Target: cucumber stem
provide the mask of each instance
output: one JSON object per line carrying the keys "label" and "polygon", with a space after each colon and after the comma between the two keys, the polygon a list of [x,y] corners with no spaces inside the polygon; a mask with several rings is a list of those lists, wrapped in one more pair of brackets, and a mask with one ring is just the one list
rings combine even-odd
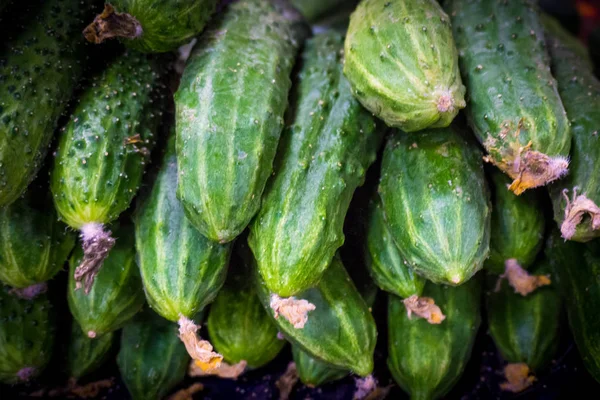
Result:
{"label": "cucumber stem", "polygon": [[600,208],[591,200],[584,195],[577,195],[578,187],[573,187],[573,197],[572,202],[568,196],[568,189],[564,189],[562,193],[566,201],[566,205],[564,215],[564,220],[561,226],[561,231],[562,237],[566,240],[570,240],[575,235],[577,226],[581,223],[585,214],[589,215],[591,218],[591,226],[594,231],[600,228]]}
{"label": "cucumber stem", "polygon": [[102,13],[96,16],[93,22],[84,29],[83,33],[86,39],[90,42],[98,44],[109,38],[115,37],[133,39],[140,37],[143,33],[142,27],[138,20],[129,14],[125,13],[116,13],[111,4],[106,4]]}
{"label": "cucumber stem", "polygon": [[14,288],[10,290],[10,293],[18,297],[23,299],[30,300],[34,298],[40,294],[47,292],[47,285],[45,281],[41,283],[36,284],[23,288]]}
{"label": "cucumber stem", "polygon": [[504,373],[507,382],[501,383],[500,388],[505,391],[516,393],[520,392],[532,385],[536,379],[534,376],[530,376],[530,370],[527,364],[523,363],[513,363],[505,366]]}
{"label": "cucumber stem", "polygon": [[33,367],[24,367],[17,372],[17,377],[23,382],[29,381],[35,374],[37,370]]}
{"label": "cucumber stem", "polygon": [[436,305],[434,299],[427,297],[420,297],[416,295],[413,295],[403,300],[404,305],[407,311],[408,318],[411,319],[412,313],[416,314],[419,317],[426,319],[429,324],[441,324],[445,320],[446,316],[442,312],[439,306]]}
{"label": "cucumber stem", "polygon": [[208,372],[219,368],[222,362],[223,356],[213,351],[213,347],[207,340],[203,340],[199,338],[196,332],[201,328],[191,320],[182,315],[181,314],[178,322],[179,326],[179,337],[184,344],[188,353],[198,367],[204,371]]}
{"label": "cucumber stem", "polygon": [[76,290],[81,289],[83,280],[84,291],[87,296],[94,282],[95,277],[102,266],[105,259],[115,243],[115,239],[111,237],[111,232],[104,230],[103,224],[97,223],[88,223],[83,226],[80,231],[80,236],[84,253],[84,257],[80,264],[76,269],[74,273],[74,278],[76,282]]}
{"label": "cucumber stem", "polygon": [[551,284],[550,276],[546,275],[530,275],[519,265],[517,260],[513,258],[505,260],[505,273],[499,276],[496,286],[495,292],[499,292],[501,288],[502,280],[507,277],[509,283],[514,289],[515,292],[525,296],[537,289],[539,287]]}
{"label": "cucumber stem", "polygon": [[303,329],[308,320],[308,312],[315,310],[317,306],[303,299],[297,299],[294,297],[283,298],[273,293],[270,300],[270,306],[274,313],[274,317],[277,319],[279,315],[283,316],[286,320],[292,324],[295,329]]}
{"label": "cucumber stem", "polygon": [[282,400],[288,400],[293,388],[298,382],[299,378],[296,365],[294,362],[290,362],[288,365],[286,370],[282,376],[277,380],[275,384],[279,390],[280,394],[279,399]]}
{"label": "cucumber stem", "polygon": [[192,377],[212,376],[216,376],[220,378],[231,379],[235,380],[241,375],[245,372],[247,365],[247,361],[243,360],[235,364],[229,364],[223,361],[220,363],[219,367],[208,371],[201,368],[196,361],[192,360],[189,367],[188,371],[188,375]]}
{"label": "cucumber stem", "polygon": [[353,400],[362,400],[366,398],[377,389],[377,380],[370,374],[363,378],[356,378],[355,381],[356,390],[353,397]]}

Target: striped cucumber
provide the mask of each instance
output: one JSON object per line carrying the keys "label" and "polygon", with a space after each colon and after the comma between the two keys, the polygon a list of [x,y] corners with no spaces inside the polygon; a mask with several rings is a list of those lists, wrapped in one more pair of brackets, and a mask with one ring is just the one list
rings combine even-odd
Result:
{"label": "striped cucumber", "polygon": [[567,172],[571,135],[568,119],[549,67],[549,57],[545,48],[544,33],[535,2],[530,0],[494,1],[480,0],[448,0],[445,8],[452,17],[452,26],[460,57],[460,66],[469,95],[467,114],[471,127],[488,153],[487,160],[497,166],[513,180],[509,189],[518,195],[528,189],[545,185],[564,176]]}
{"label": "striped cucumber", "polygon": [[127,226],[122,226],[116,233],[119,240],[105,261],[104,266],[96,277],[96,283],[88,294],[77,289],[77,284],[73,272],[84,256],[82,249],[77,249],[70,260],[70,271],[68,289],[68,297],[69,309],[85,334],[90,338],[95,338],[119,329],[141,309],[145,302],[144,294],[138,268],[135,262],[136,255],[132,230]]}
{"label": "striped cucumber", "polygon": [[152,53],[172,51],[187,43],[203,30],[216,8],[217,0],[171,0],[167,2],[160,0],[113,0],[106,4],[102,13],[96,16],[93,22],[83,31],[87,40],[93,43],[101,43],[108,38],[119,38],[128,47],[137,51]]}
{"label": "striped cucumber", "polygon": [[383,157],[379,193],[383,207],[384,217],[404,262],[418,274],[436,283],[459,285],[468,280],[479,270],[488,255],[490,235],[490,201],[480,153],[475,145],[457,128],[426,130],[410,136],[400,132],[389,138]]}
{"label": "striped cucumber", "polygon": [[83,19],[93,1],[69,0],[47,0],[42,2],[28,1],[19,12],[19,20],[13,22],[13,28],[3,31],[3,43],[0,49],[0,132],[0,207],[10,204],[20,196],[35,176],[42,164],[59,118],[64,111],[82,73],[85,62],[84,41],[80,34],[84,26]]}
{"label": "striped cucumber", "polygon": [[352,86],[354,95],[365,107],[392,127],[397,127],[409,133],[429,128],[447,127],[465,104],[465,88],[462,83],[458,63],[458,56],[450,25],[450,19],[435,0],[406,0],[400,1],[378,0],[362,0],[351,17],[344,48],[345,59],[344,72]]}
{"label": "striped cucumber", "polygon": [[297,52],[307,32],[299,14],[284,6],[283,2],[268,0],[241,0],[226,8],[200,39],[187,62],[179,88],[175,95],[178,168],[179,172],[178,195],[191,222],[209,239],[223,243],[231,241],[242,232],[259,209],[262,194],[271,170],[283,124],[283,117],[291,84],[290,75]]}
{"label": "striped cucumber", "polygon": [[305,385],[309,387],[317,387],[327,383],[342,379],[350,373],[350,370],[337,368],[312,356],[308,353],[304,351],[298,346],[292,346],[292,351],[294,363],[295,363],[299,379]]}
{"label": "striped cucumber", "polygon": [[114,331],[95,339],[90,338],[82,332],[81,328],[76,321],[72,322],[71,333],[66,354],[66,369],[69,376],[77,380],[97,370],[108,358],[114,346],[115,340],[117,335]]}
{"label": "striped cucumber", "polygon": [[268,289],[279,296],[287,298],[316,285],[344,240],[343,227],[345,217],[355,189],[363,184],[367,168],[374,162],[383,131],[376,129],[374,118],[352,97],[350,86],[343,75],[341,62],[342,36],[333,32],[318,35],[307,41],[299,74],[296,100],[292,106],[294,117],[290,127],[283,134],[272,178],[266,188],[262,206],[250,229],[249,244],[256,258],[260,273]]}
{"label": "striped cucumber", "polygon": [[154,143],[154,137],[161,114],[161,84],[153,63],[145,57],[134,53],[124,53],[109,65],[107,69],[93,79],[90,86],[85,91],[60,137],[53,169],[51,173],[51,187],[55,206],[61,218],[72,228],[80,230],[84,254],[82,264],[76,269],[75,276],[78,288],[83,283],[86,294],[90,291],[95,277],[105,258],[114,244],[114,240],[103,226],[114,221],[130,204],[139,187],[149,152]]}

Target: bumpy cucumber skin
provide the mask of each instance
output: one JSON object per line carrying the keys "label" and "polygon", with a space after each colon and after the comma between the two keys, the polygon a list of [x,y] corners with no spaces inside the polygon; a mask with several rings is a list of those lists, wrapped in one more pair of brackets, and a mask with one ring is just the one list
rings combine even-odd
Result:
{"label": "bumpy cucumber skin", "polygon": [[[560,337],[561,313],[562,305],[556,283],[536,289],[533,293],[523,296],[517,293],[504,281],[499,292],[495,291],[498,275],[489,274],[487,278],[486,305],[489,331],[497,347],[505,360],[510,363],[526,363],[532,371],[538,372],[546,368],[556,354]],[[551,274],[551,268],[548,262],[543,260],[532,267],[531,273],[536,275]]]}
{"label": "bumpy cucumber skin", "polygon": [[225,281],[232,245],[220,245],[209,240],[199,233],[186,218],[183,208],[176,196],[177,180],[177,163],[175,151],[175,134],[168,141],[166,154],[150,193],[138,203],[135,219],[135,232],[138,263],[147,299],[154,311],[168,320],[177,321],[182,315],[190,319],[214,299]]}
{"label": "bumpy cucumber skin", "polygon": [[[549,40],[549,47],[552,57],[552,68],[558,82],[558,88],[565,105],[571,125],[571,129],[573,137],[569,170],[569,174],[564,178],[549,187],[549,191],[553,202],[554,218],[560,227],[564,221],[567,202],[563,194],[563,190],[567,189],[570,201],[576,187],[578,195],[584,195],[600,207],[600,167],[598,163],[600,156],[600,81],[595,77],[588,58],[583,58],[578,54],[577,47],[574,48],[557,36],[552,36]],[[582,221],[577,227],[575,233],[569,240],[584,242],[600,237],[600,229],[594,229],[591,218]]]}
{"label": "bumpy cucumber skin", "polygon": [[175,386],[184,379],[187,367],[190,359],[183,343],[178,337],[176,325],[171,323],[152,312],[150,309],[145,309],[122,329],[120,350],[117,357],[117,362],[121,376],[133,400],[160,400]]}
{"label": "bumpy cucumber skin", "polygon": [[297,53],[307,32],[298,13],[285,7],[281,3],[262,0],[243,0],[228,6],[202,36],[187,62],[179,88],[175,95],[178,167],[179,173],[178,197],[183,203],[187,216],[200,232],[211,240],[223,243],[231,241],[243,231],[260,207],[261,197],[271,170],[283,124],[283,117],[291,84],[290,75]]}
{"label": "bumpy cucumber skin", "polygon": [[36,199],[41,193],[31,187],[25,198],[20,199],[8,206],[0,209],[0,280],[9,285],[16,288],[23,288],[49,280],[61,270],[75,243],[75,238],[73,233],[66,230],[64,224],[58,222],[56,214],[49,196],[42,195]]}
{"label": "bumpy cucumber skin", "polygon": [[306,20],[310,22],[314,22],[318,17],[322,16],[328,12],[343,5],[346,0],[290,0],[290,3],[303,15]]}
{"label": "bumpy cucumber skin", "polygon": [[452,26],[459,53],[459,59],[463,78],[469,94],[469,99],[466,111],[472,129],[489,154],[491,161],[506,172],[513,167],[505,163],[512,163],[518,149],[531,143],[531,150],[551,156],[568,157],[571,141],[571,134],[566,113],[556,87],[556,83],[550,71],[548,54],[545,47],[543,31],[536,6],[532,0],[497,1],[477,0],[448,0],[445,5],[447,12],[452,18]]}
{"label": "bumpy cucumber skin", "polygon": [[55,206],[62,220],[77,230],[87,223],[108,223],[116,219],[130,204],[139,187],[146,163],[145,153],[151,150],[155,140],[154,135],[160,118],[161,92],[160,74],[155,71],[154,65],[147,57],[128,51],[120,56],[104,71],[93,79],[91,85],[82,95],[78,104],[60,136],[54,166],[51,175],[51,187]]}
{"label": "bumpy cucumber skin", "polygon": [[434,127],[447,127],[465,104],[465,88],[462,83],[458,63],[458,55],[452,34],[449,18],[435,0],[409,0],[399,1],[377,0],[363,0],[351,16],[344,48],[345,58],[344,72],[352,85],[353,93],[366,108],[385,121],[387,125],[400,128],[408,133]]}
{"label": "bumpy cucumber skin", "polygon": [[209,335],[211,344],[215,347],[215,351],[223,355],[225,361],[232,364],[245,360],[249,368],[259,368],[274,359],[283,347],[286,342],[277,338],[278,330],[262,305],[251,277],[252,271],[252,254],[245,244],[245,243],[237,245],[236,263],[225,284],[211,305],[207,321]]}
{"label": "bumpy cucumber skin", "polygon": [[489,191],[485,180],[480,151],[463,133],[454,127],[424,131],[410,136],[399,132],[389,138],[383,155],[379,192],[383,207],[384,217],[397,246],[408,266],[417,273],[436,283],[460,285],[481,269],[489,251],[490,229],[490,208]]}
{"label": "bumpy cucumber skin", "polygon": [[[3,284],[0,288],[0,336],[0,383],[13,384],[23,382],[25,376],[28,379],[38,375],[50,361],[55,335],[55,312],[46,294],[41,294],[31,300],[21,299],[9,293],[11,289]],[[30,373],[24,373],[26,368],[31,368]],[[19,377],[20,370],[23,375]]]}
{"label": "bumpy cucumber skin", "polygon": [[331,382],[342,379],[348,375],[350,371],[343,369],[336,368],[310,355],[297,346],[292,346],[293,359],[296,365],[298,376],[302,383],[310,387],[317,387],[329,382]]}
{"label": "bumpy cucumber skin", "polygon": [[537,191],[528,191],[520,196],[516,196],[506,188],[511,184],[509,178],[499,171],[494,170],[490,171],[490,183],[494,188],[493,193],[491,223],[490,255],[485,264],[486,269],[500,275],[505,271],[505,261],[512,258],[516,259],[520,266],[526,269],[532,264],[543,245],[545,226],[545,222],[541,200],[541,193]]}
{"label": "bumpy cucumber skin", "polygon": [[394,379],[413,399],[437,399],[445,395],[453,386],[460,377],[469,359],[474,341],[481,321],[480,310],[480,281],[477,277],[458,287],[453,287],[426,283],[423,295],[434,299],[447,317],[440,325],[431,325],[425,319],[413,317],[409,319],[402,299],[393,295],[389,295],[388,312],[389,352],[387,364]]}
{"label": "bumpy cucumber skin", "polygon": [[129,39],[125,38],[121,41],[128,47],[137,51],[154,53],[171,51],[188,42],[203,30],[216,8],[217,0],[171,0],[167,2],[163,0],[113,0],[109,3],[114,7],[116,12],[129,14],[137,20],[141,26],[143,33],[139,38]]}
{"label": "bumpy cucumber skin", "polygon": [[318,35],[307,41],[297,88],[297,99],[292,107],[294,117],[290,127],[283,134],[274,168],[273,176],[267,185],[260,211],[250,227],[249,243],[257,260],[259,270],[269,290],[283,297],[294,295],[315,285],[329,265],[336,251],[344,242],[343,224],[354,190],[364,182],[366,170],[376,160],[376,152],[381,142],[382,130],[377,128],[374,119],[352,96],[350,87],[343,75],[341,63],[342,36],[333,32]]}
{"label": "bumpy cucumber skin", "polygon": [[76,249],[69,262],[70,268],[68,287],[68,302],[70,311],[80,326],[85,335],[91,333],[97,337],[119,329],[141,309],[145,302],[145,298],[139,271],[135,261],[136,253],[134,243],[133,233],[129,227],[122,227],[114,233],[118,241],[105,260],[102,268],[98,273],[89,294],[85,294],[83,288],[75,290],[76,282],[73,275],[83,256],[83,252],[80,248]]}
{"label": "bumpy cucumber skin", "polygon": [[381,289],[406,299],[412,295],[421,296],[426,281],[404,263],[404,259],[397,246],[384,218],[384,214],[379,197],[377,194],[369,204],[369,212],[366,237],[365,263],[373,280]]}
{"label": "bumpy cucumber skin", "polygon": [[73,378],[78,379],[93,372],[105,362],[110,354],[116,339],[116,333],[112,332],[95,339],[90,339],[84,334],[76,321],[73,321],[72,325],[71,334],[67,349],[66,364],[66,369],[69,376]]}
{"label": "bumpy cucumber skin", "polygon": [[304,299],[315,305],[316,309],[308,313],[308,321],[302,329],[296,329],[283,317],[275,318],[270,306],[270,298],[271,294],[255,269],[255,275],[256,283],[260,300],[267,311],[274,319],[278,328],[288,341],[315,357],[334,366],[349,370],[361,376],[365,376],[371,373],[373,369],[373,356],[377,333],[374,320],[365,302],[352,282],[338,256],[336,256],[316,287],[307,290],[298,294],[298,298]]}
{"label": "bumpy cucumber skin", "polygon": [[7,32],[3,39],[3,47],[0,59],[0,207],[10,204],[20,196],[36,175],[42,163],[60,116],[63,112],[81,75],[86,58],[83,52],[85,41],[81,35],[81,31],[85,25],[83,19],[90,8],[91,1],[69,0],[47,0],[41,5],[36,3],[26,6],[19,14],[23,16],[23,21],[15,24],[18,28]]}
{"label": "bumpy cucumber skin", "polygon": [[560,291],[567,310],[569,324],[580,354],[588,372],[600,383],[600,319],[592,317],[600,305],[600,254],[594,247],[598,245],[597,241],[583,244],[572,241],[564,241],[559,232],[554,230],[547,243],[546,253],[553,270],[553,275]]}

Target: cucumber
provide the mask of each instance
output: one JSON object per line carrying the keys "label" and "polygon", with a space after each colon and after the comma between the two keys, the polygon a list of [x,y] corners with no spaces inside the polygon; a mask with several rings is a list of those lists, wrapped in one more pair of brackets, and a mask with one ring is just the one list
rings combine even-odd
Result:
{"label": "cucumber", "polygon": [[2,96],[0,103],[0,208],[12,203],[23,193],[42,165],[46,152],[61,115],[64,111],[82,73],[85,62],[84,41],[80,34],[84,24],[82,19],[90,8],[92,1],[80,0],[47,0],[42,2],[27,2],[19,12],[19,17],[12,27],[3,33],[3,43],[0,49],[0,92]]}
{"label": "cucumber", "polygon": [[173,0],[166,2],[159,0],[113,0],[109,3],[106,3],[105,8],[83,32],[87,40],[93,43],[100,43],[109,38],[119,38],[128,47],[137,51],[154,53],[171,51],[187,43],[203,30],[216,8],[217,0]]}
{"label": "cucumber", "polygon": [[425,130],[414,136],[399,133],[390,137],[385,149],[382,162],[379,194],[382,201],[384,216],[392,236],[407,266],[432,282],[459,285],[468,280],[480,269],[489,252],[490,228],[490,208],[489,193],[484,175],[480,151],[462,132],[455,128]]}
{"label": "cucumber", "polygon": [[260,302],[255,287],[252,282],[252,255],[245,243],[237,244],[237,255],[234,267],[230,273],[226,283],[219,293],[211,306],[207,321],[209,337],[217,352],[223,355],[224,360],[230,364],[245,362],[248,368],[255,369],[265,365],[275,358],[286,342],[277,338],[278,331]]}
{"label": "cucumber", "polygon": [[87,294],[90,290],[104,259],[114,244],[114,240],[102,226],[115,220],[130,204],[139,187],[148,155],[154,143],[154,137],[161,114],[161,90],[160,76],[148,58],[134,53],[124,53],[110,64],[106,70],[93,78],[91,84],[81,96],[78,104],[60,136],[53,169],[51,173],[51,188],[55,206],[61,219],[74,229],[80,230],[85,256],[81,265],[77,268],[75,277],[79,287],[82,281]]}
{"label": "cucumber", "polygon": [[[175,95],[178,168],[179,172],[178,197],[182,202],[187,216],[200,232],[211,240],[223,243],[231,241],[242,232],[259,209],[262,194],[271,170],[283,124],[283,117],[291,84],[290,75],[296,55],[307,32],[299,14],[284,6],[283,2],[267,0],[241,0],[226,8],[202,36],[188,59],[178,90]],[[241,53],[252,56],[240,58]]]}
{"label": "cucumber", "polygon": [[549,238],[547,244],[546,253],[553,270],[553,276],[561,294],[566,307],[569,324],[584,365],[596,381],[600,382],[600,320],[590,317],[600,306],[600,253],[597,248],[598,240],[585,244],[564,240],[556,229]]}
{"label": "cucumber", "polygon": [[231,245],[221,245],[210,241],[200,234],[186,218],[182,206],[176,197],[177,179],[177,162],[175,152],[175,137],[174,132],[168,141],[162,165],[154,181],[151,191],[138,202],[135,217],[135,232],[138,263],[147,299],[154,311],[164,318],[176,322],[182,317],[190,319],[214,299],[225,280],[230,254]]}
{"label": "cucumber", "polygon": [[101,269],[96,278],[96,283],[87,295],[77,288],[77,283],[73,275],[74,270],[84,256],[81,249],[76,250],[69,261],[70,271],[68,286],[68,299],[69,309],[85,334],[92,339],[119,329],[141,309],[145,302],[144,294],[138,268],[135,262],[135,251],[133,233],[129,226],[122,226],[116,233],[119,240],[105,261],[105,266]]}
{"label": "cucumber", "polygon": [[390,126],[399,128],[408,133],[428,128],[447,127],[465,105],[465,88],[462,83],[458,63],[458,56],[450,25],[450,19],[435,0],[406,0],[400,1],[378,0],[362,0],[351,16],[344,48],[345,59],[344,73],[352,85],[354,95],[365,107]]}
{"label": "cucumber", "polygon": [[328,12],[340,7],[347,1],[345,0],[290,0],[290,2],[304,17],[308,22],[313,22]]}
{"label": "cucumber", "polygon": [[296,329],[293,324],[284,318],[276,318],[271,309],[271,303],[272,297],[255,267],[255,282],[257,286],[259,298],[267,311],[275,321],[278,328],[287,340],[313,357],[337,367],[351,371],[361,376],[368,376],[373,370],[373,356],[377,333],[375,323],[367,305],[352,282],[338,256],[333,259],[331,266],[326,271],[317,286],[299,294],[301,298],[305,299],[316,307],[311,313],[309,318],[302,329]]}
{"label": "cucumber", "polygon": [[562,40],[560,34],[549,37],[549,47],[552,57],[552,68],[558,82],[558,88],[569,117],[573,137],[569,175],[552,185],[549,189],[552,200],[555,220],[560,227],[564,239],[584,242],[600,236],[600,170],[595,167],[597,159],[600,155],[600,140],[598,136],[600,128],[600,81],[595,77],[587,57],[582,57],[578,46],[569,45],[569,41]]}
{"label": "cucumber", "polygon": [[505,273],[506,261],[514,258],[522,268],[526,269],[532,264],[543,245],[545,226],[541,193],[537,191],[529,191],[520,196],[516,196],[506,189],[510,184],[509,178],[497,170],[491,170],[490,175],[490,183],[493,189],[493,208],[491,218],[490,256],[485,263],[485,268],[496,274]]}
{"label": "cucumber", "polygon": [[116,332],[111,332],[96,339],[91,339],[83,333],[77,322],[73,321],[71,328],[71,332],[66,354],[66,370],[69,376],[77,380],[97,370],[108,358],[114,345],[117,336]]}
{"label": "cucumber", "polygon": [[55,338],[55,311],[46,294],[42,294],[33,299],[23,299],[15,295],[8,286],[0,285],[0,382],[7,384],[14,384],[27,381],[39,375],[49,362],[51,357]]}
{"label": "cucumber", "polygon": [[62,223],[58,222],[51,198],[39,188],[32,185],[25,196],[10,205],[0,209],[0,280],[15,288],[25,288],[48,281],[61,270],[75,244],[75,238],[73,234],[67,231]]}
{"label": "cucumber", "polygon": [[145,309],[124,327],[121,336],[121,346],[117,358],[117,362],[121,376],[133,400],[146,400],[161,399],[175,386],[184,379],[187,367],[190,360],[185,347],[176,334],[176,327],[168,321],[158,316],[149,309]]}
{"label": "cucumber", "polygon": [[537,8],[533,0],[517,0],[508,2],[477,0],[449,0],[445,6],[452,19],[452,26],[460,57],[460,66],[469,95],[469,103],[466,110],[470,125],[488,153],[486,160],[497,166],[513,180],[509,189],[518,195],[528,189],[545,185],[564,176],[568,171],[568,157],[571,141],[571,135],[568,119],[549,67],[549,57],[545,47],[544,34]]}
{"label": "cucumber", "polygon": [[366,170],[374,162],[381,139],[382,130],[377,130],[373,119],[352,96],[350,87],[343,75],[341,63],[342,36],[334,31],[318,35],[308,40],[302,56],[303,62],[299,74],[296,100],[292,106],[293,121],[282,137],[272,177],[266,188],[261,209],[250,227],[249,244],[256,258],[260,274],[270,291],[282,297],[289,297],[316,285],[344,240],[343,227],[346,214],[355,189],[364,183]]}
{"label": "cucumber", "polygon": [[593,65],[591,57],[592,45],[590,40],[590,47],[589,51],[581,41],[565,28],[561,25],[560,21],[546,13],[542,12],[540,17],[545,33],[546,45],[551,51],[552,39],[554,36],[559,42],[563,44],[570,50],[576,54],[581,61],[586,63],[585,65],[591,69],[593,69]]}
{"label": "cucumber", "polygon": [[461,376],[470,356],[473,344],[481,321],[480,310],[480,280],[476,278],[458,287],[453,287],[426,283],[423,294],[434,298],[446,314],[446,318],[440,325],[430,325],[425,319],[408,317],[402,298],[388,294],[388,367],[395,381],[410,395],[411,399],[435,399],[443,397],[453,386]]}
{"label": "cucumber", "polygon": [[347,376],[350,372],[349,370],[345,369],[336,368],[310,355],[297,346],[292,346],[293,359],[296,366],[299,379],[305,385],[312,388],[320,386],[327,383],[342,379]]}
{"label": "cucumber", "polygon": [[[489,274],[487,278],[486,306],[489,331],[496,345],[505,361],[512,364],[525,363],[530,371],[538,373],[546,369],[556,353],[560,337],[561,312],[562,306],[560,296],[555,284],[538,289],[533,293],[525,297],[513,291],[508,284],[502,284],[497,291],[497,276]],[[532,272],[539,274],[551,273],[551,267],[545,259],[536,263],[532,268]],[[527,384],[509,386],[509,390],[516,392],[523,390],[528,386]]]}

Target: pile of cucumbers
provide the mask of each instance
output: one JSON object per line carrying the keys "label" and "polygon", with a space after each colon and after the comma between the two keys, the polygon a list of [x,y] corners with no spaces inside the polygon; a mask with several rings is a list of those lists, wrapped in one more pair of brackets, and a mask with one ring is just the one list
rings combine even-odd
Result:
{"label": "pile of cucumbers", "polygon": [[[161,399],[189,376],[231,379],[268,364],[290,343],[293,360],[279,388],[286,398],[285,379],[314,387],[352,376],[358,380],[356,398],[384,396],[373,373],[378,330],[387,330],[387,366],[396,384],[415,399],[441,399],[461,377],[483,320],[503,359],[501,391],[524,392],[547,372],[557,354],[566,319],[588,372],[600,383],[600,323],[593,318],[600,303],[600,86],[588,48],[529,0],[391,0],[165,0],[33,0],[24,3],[0,0],[0,245],[0,383],[14,386],[34,381],[49,368],[72,379],[55,383],[66,396],[85,392],[85,378],[115,356],[123,380],[133,399]],[[387,317],[376,321],[374,307],[387,307]],[[66,294],[64,305],[53,300]]]}

